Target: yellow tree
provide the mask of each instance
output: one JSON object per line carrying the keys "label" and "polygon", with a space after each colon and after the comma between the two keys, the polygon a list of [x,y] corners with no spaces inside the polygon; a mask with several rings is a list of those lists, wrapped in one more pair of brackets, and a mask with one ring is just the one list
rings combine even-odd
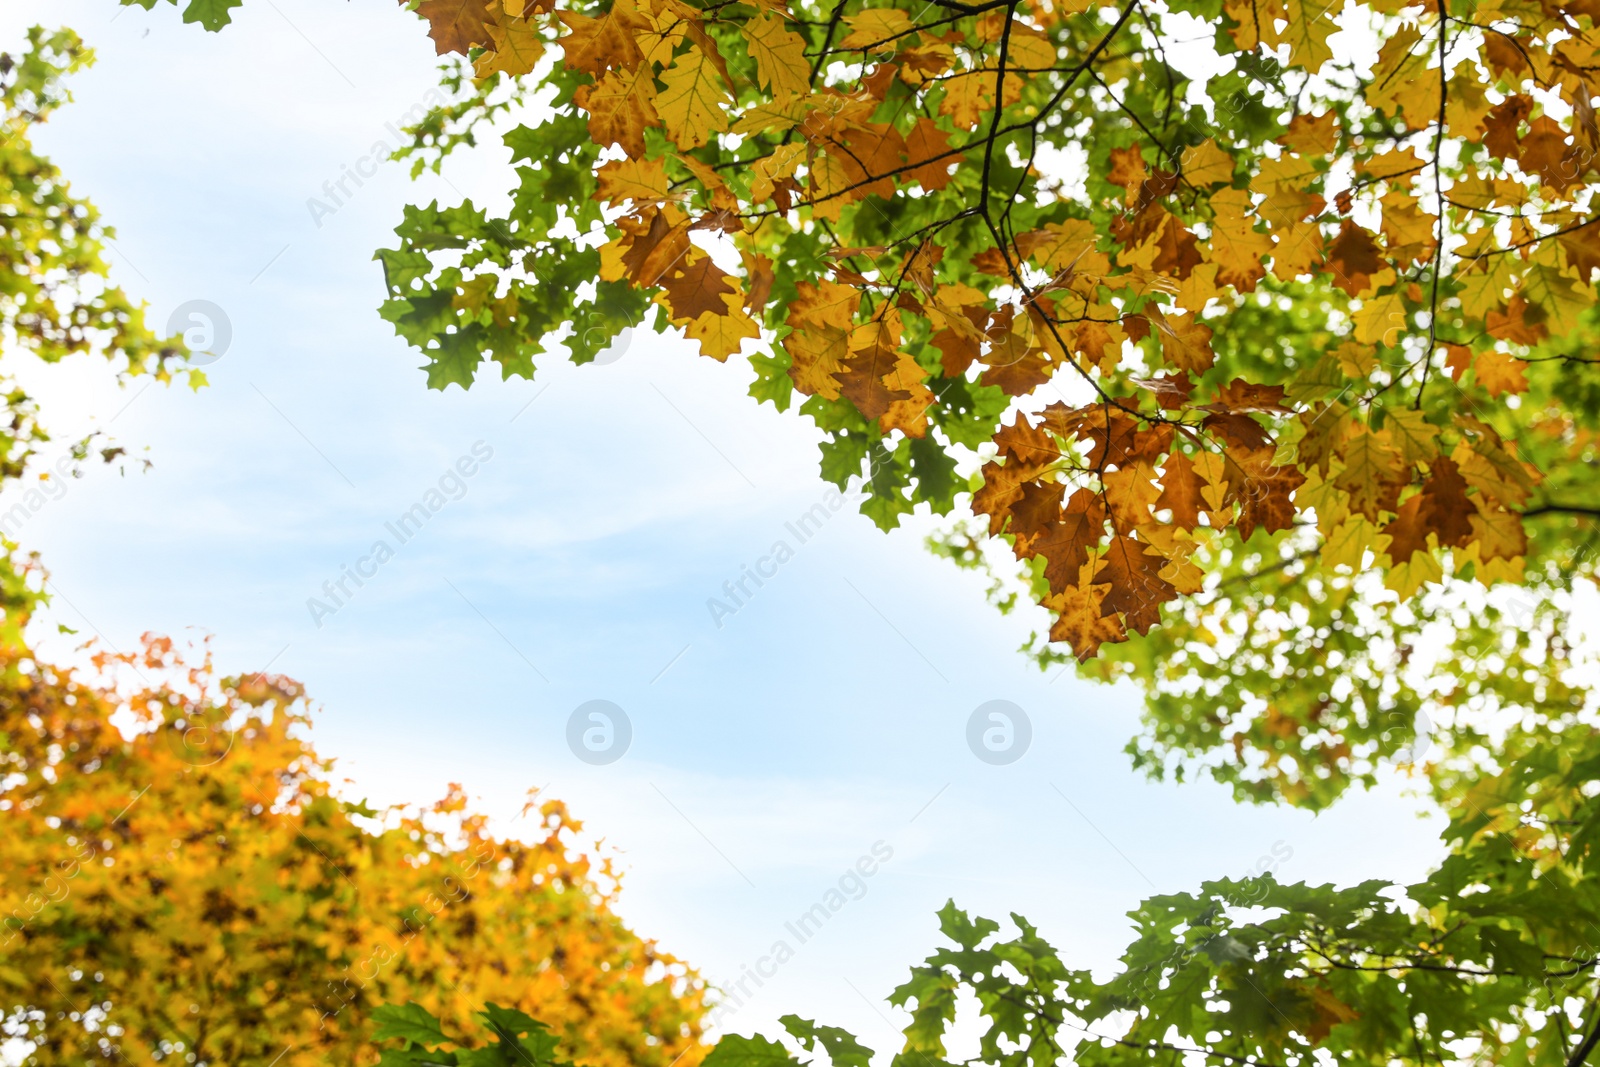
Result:
{"label": "yellow tree", "polygon": [[187,666],[170,640],[149,638],[139,654],[97,655],[94,680],[9,653],[0,694],[0,895],[5,911],[0,947],[0,988],[41,1065],[86,1062],[318,1065],[361,1060],[369,1007],[385,1000],[413,1000],[462,1023],[484,1000],[517,1006],[553,1022],[566,1045],[605,1067],[659,1067],[697,1062],[702,984],[683,965],[627,929],[613,912],[616,873],[573,849],[580,826],[556,800],[529,807],[530,843],[494,836],[456,790],[426,812],[374,812],[336,799],[323,761],[305,737],[310,721],[300,686],[280,676],[216,679],[208,658]]}

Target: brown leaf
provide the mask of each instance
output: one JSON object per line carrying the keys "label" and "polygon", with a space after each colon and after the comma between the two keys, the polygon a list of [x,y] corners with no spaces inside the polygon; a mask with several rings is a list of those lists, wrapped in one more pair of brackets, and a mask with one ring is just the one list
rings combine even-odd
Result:
{"label": "brown leaf", "polygon": [[1117,615],[1105,613],[1104,603],[1109,591],[1105,584],[1092,584],[1097,563],[1084,563],[1073,582],[1044,601],[1045,606],[1059,613],[1050,631],[1050,640],[1069,643],[1080,661],[1085,661],[1095,656],[1104,642],[1118,642],[1125,639],[1126,633]]}
{"label": "brown leaf", "polygon": [[1263,385],[1249,382],[1241,378],[1235,378],[1217,391],[1217,398],[1213,403],[1200,406],[1202,410],[1217,412],[1261,412],[1287,415],[1294,411],[1283,404],[1285,389],[1280,385]]}
{"label": "brown leaf", "polygon": [[1389,267],[1371,232],[1349,220],[1344,220],[1339,233],[1327,249],[1326,263],[1337,275],[1333,283],[1353,298],[1373,287],[1372,277]]}
{"label": "brown leaf", "polygon": [[1176,374],[1164,373],[1152,379],[1133,379],[1133,384],[1154,394],[1159,407],[1165,410],[1178,410],[1188,403],[1194,384],[1187,373],[1181,371]]}
{"label": "brown leaf", "polygon": [[954,180],[949,168],[959,160],[960,156],[951,156],[941,159],[935,159],[949,150],[949,135],[939,128],[934,120],[920,116],[905,141],[906,157],[912,167],[903,174],[903,180],[916,182],[929,191],[938,191]]}
{"label": "brown leaf", "polygon": [[1161,479],[1162,491],[1155,503],[1156,510],[1168,509],[1172,512],[1172,524],[1187,530],[1198,528],[1200,512],[1208,510],[1202,494],[1205,483],[1196,471],[1192,459],[1180,452],[1173,452],[1166,458]]}
{"label": "brown leaf", "polygon": [[486,21],[489,16],[487,0],[423,0],[416,11],[429,22],[429,35],[435,44],[436,54],[443,55],[451,52],[466,55],[473,46],[489,46],[491,41]]}
{"label": "brown leaf", "polygon": [[1161,605],[1176,598],[1179,593],[1159,573],[1165,562],[1163,557],[1146,551],[1151,546],[1118,533],[1108,543],[1103,559],[1105,566],[1095,580],[1097,584],[1109,585],[1110,589],[1103,602],[1103,607],[1122,614],[1128,629],[1143,635],[1161,620]]}
{"label": "brown leaf", "polygon": [[1267,447],[1255,452],[1228,451],[1230,488],[1240,508],[1237,523],[1242,541],[1248,541],[1258,527],[1270,533],[1288,529],[1293,526],[1295,510],[1291,495],[1305,482],[1305,476],[1294,466],[1277,466],[1272,463],[1274,449]]}
{"label": "brown leaf", "polygon": [[1029,554],[1046,559],[1045,576],[1053,592],[1063,592],[1076,579],[1081,568],[1088,561],[1088,552],[1099,548],[1105,532],[1105,509],[1099,495],[1088,489],[1077,489],[1069,500],[1059,521],[1044,529],[1030,544]]}
{"label": "brown leaf", "polygon": [[709,255],[696,249],[699,254],[686,260],[680,268],[661,281],[675,320],[694,319],[705,313],[727,315],[729,310],[722,297],[739,293],[735,285],[730,285],[731,276],[717,266]]}

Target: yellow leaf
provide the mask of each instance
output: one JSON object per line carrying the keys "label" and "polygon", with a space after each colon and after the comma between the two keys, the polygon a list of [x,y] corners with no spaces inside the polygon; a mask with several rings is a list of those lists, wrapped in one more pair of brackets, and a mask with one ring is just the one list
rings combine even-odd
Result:
{"label": "yellow leaf", "polygon": [[794,99],[754,105],[742,112],[730,131],[743,136],[757,133],[785,131],[804,121],[815,105],[811,100],[802,97]]}
{"label": "yellow leaf", "polygon": [[743,340],[760,337],[759,325],[742,308],[743,293],[722,295],[729,310],[724,314],[705,311],[685,328],[686,335],[698,342],[702,354],[721,362],[740,351]]}
{"label": "yellow leaf", "polygon": [[676,59],[662,77],[663,87],[654,103],[668,135],[680,149],[691,149],[707,143],[716,134],[728,129],[728,117],[723,108],[732,102],[714,64],[700,48],[693,48]]}
{"label": "yellow leaf", "polygon": [[751,164],[751,202],[758,205],[772,198],[777,180],[793,176],[799,164],[805,157],[805,146],[801,144],[779,145],[772,154]]}
{"label": "yellow leaf", "polygon": [[1478,384],[1485,388],[1491,396],[1497,397],[1506,393],[1519,393],[1527,391],[1528,385],[1524,372],[1528,364],[1495,349],[1489,349],[1473,354],[1473,367]]}
{"label": "yellow leaf", "polygon": [[1385,574],[1385,586],[1396,592],[1403,601],[1412,598],[1424,584],[1441,582],[1444,576],[1441,562],[1434,553],[1415,549],[1408,561],[1394,563]]}
{"label": "yellow leaf", "polygon": [[1213,196],[1211,202],[1216,212],[1207,253],[1208,260],[1218,265],[1217,284],[1231,286],[1242,292],[1252,291],[1266,272],[1261,259],[1274,251],[1271,235],[1254,230],[1256,218],[1249,213],[1252,205],[1249,192],[1227,189]]}
{"label": "yellow leaf", "polygon": [[[1386,552],[1392,538],[1382,532],[1378,526],[1362,515],[1354,515],[1339,524],[1326,538],[1320,553],[1323,565],[1330,568],[1343,565],[1359,573],[1365,567],[1365,553],[1370,550],[1376,555]],[[1296,492],[1297,501],[1303,493]]]}
{"label": "yellow leaf", "polygon": [[949,117],[955,125],[970,131],[975,130],[992,100],[992,92],[995,76],[979,71],[958,76],[944,83],[944,96],[939,107],[940,113]]}
{"label": "yellow leaf", "polygon": [[596,172],[599,187],[593,199],[606,203],[620,204],[626,201],[655,202],[666,200],[668,193],[668,181],[663,160],[638,161],[630,159],[609,161]]}
{"label": "yellow leaf", "polygon": [[1199,144],[1185,150],[1180,159],[1183,177],[1193,185],[1200,186],[1232,182],[1234,170],[1234,158],[1218,147],[1213,139],[1208,138]]}
{"label": "yellow leaf", "polygon": [[[1290,63],[1314,74],[1334,55],[1327,43],[1327,38],[1339,28],[1335,21],[1331,3],[1321,0],[1287,0],[1284,30],[1269,44],[1288,43],[1290,47]],[[1263,25],[1262,29],[1265,37],[1267,26]]]}
{"label": "yellow leaf", "polygon": [[745,23],[742,31],[757,66],[759,79],[780,100],[808,92],[810,87],[810,64],[805,55],[805,46],[800,37],[787,29],[783,19],[768,12]]}
{"label": "yellow leaf", "polygon": [[1438,455],[1437,438],[1441,430],[1425,418],[1424,413],[1409,407],[1384,409],[1384,428],[1389,440],[1399,451],[1405,462],[1412,464],[1430,461]]}
{"label": "yellow leaf", "polygon": [[529,74],[543,54],[545,46],[536,23],[522,18],[515,18],[502,14],[496,21],[485,23],[495,48],[480,55],[474,66],[474,74],[481,79],[495,72],[517,77]]}
{"label": "yellow leaf", "polygon": [[1365,299],[1361,308],[1353,314],[1354,334],[1357,340],[1365,344],[1379,344],[1389,347],[1398,346],[1405,335],[1412,331],[1401,292],[1395,292],[1371,296]]}
{"label": "yellow leaf", "polygon": [[844,21],[851,27],[851,32],[839,43],[838,48],[848,50],[873,46],[911,30],[913,23],[905,12],[897,8],[873,8],[844,17]]}
{"label": "yellow leaf", "polygon": [[656,90],[646,67],[632,70],[612,71],[605,74],[596,85],[579,86],[573,98],[577,106],[589,112],[588,128],[594,141],[601,146],[619,145],[628,156],[638,158],[645,154],[644,130],[659,121],[653,102]]}

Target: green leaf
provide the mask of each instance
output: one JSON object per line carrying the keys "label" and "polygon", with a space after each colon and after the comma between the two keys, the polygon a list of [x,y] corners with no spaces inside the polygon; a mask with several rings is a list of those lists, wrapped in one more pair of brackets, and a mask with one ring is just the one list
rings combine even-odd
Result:
{"label": "green leaf", "polygon": [[807,1051],[813,1051],[819,1043],[827,1052],[834,1067],[870,1067],[873,1051],[859,1043],[855,1037],[841,1028],[830,1026],[817,1026],[813,1021],[802,1019],[792,1014],[780,1017],[780,1021],[790,1035],[796,1038]]}
{"label": "green leaf", "polygon": [[440,1021],[420,1005],[410,1003],[401,1005],[381,1005],[374,1009],[372,1017],[374,1025],[373,1040],[378,1041],[401,1039],[411,1043],[430,1047],[453,1042],[442,1031]]}
{"label": "green leaf", "polygon": [[799,1063],[783,1046],[759,1035],[748,1037],[730,1033],[722,1037],[703,1062],[703,1067],[789,1067]]}

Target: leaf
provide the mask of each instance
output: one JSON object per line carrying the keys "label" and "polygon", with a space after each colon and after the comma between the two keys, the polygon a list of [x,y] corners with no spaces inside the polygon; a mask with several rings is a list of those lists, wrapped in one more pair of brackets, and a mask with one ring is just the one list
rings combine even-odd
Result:
{"label": "leaf", "polygon": [[588,128],[596,143],[603,146],[618,145],[631,159],[638,159],[645,155],[645,130],[660,121],[654,104],[656,93],[652,79],[642,71],[607,72],[595,86],[579,86],[574,96],[574,103],[590,113]]}
{"label": "leaf", "polygon": [[752,56],[756,61],[761,84],[769,89],[779,101],[810,92],[810,64],[805,55],[805,42],[786,28],[784,20],[769,11],[743,25],[742,31]]}
{"label": "leaf", "polygon": [[1185,150],[1181,158],[1182,173],[1185,180],[1197,186],[1231,183],[1234,172],[1234,159],[1220,148],[1213,139],[1208,138],[1199,144]]}
{"label": "leaf", "polygon": [[206,31],[217,32],[230,23],[232,10],[242,5],[243,0],[189,0],[183,15],[183,22],[188,23],[199,23]]}
{"label": "leaf", "polygon": [[[598,17],[590,17],[564,8],[556,13],[569,32],[559,40],[564,52],[564,62],[567,67],[598,78],[610,70],[619,69],[633,73],[635,79],[644,58],[635,36],[652,28],[650,22],[639,14],[633,0],[611,0],[611,6]],[[482,0],[430,0],[441,3],[477,3],[481,6]]]}
{"label": "leaf", "polygon": [[949,136],[930,119],[920,116],[906,138],[907,159],[910,165],[905,172],[906,179],[917,183],[930,192],[935,192],[946,187],[953,179],[949,170],[954,158],[938,159],[949,150]]}
{"label": "leaf", "polygon": [[1333,482],[1348,495],[1351,510],[1375,521],[1386,511],[1394,512],[1402,479],[1402,460],[1385,438],[1365,428],[1358,428],[1338,451],[1345,465]]}
{"label": "leaf", "polygon": [[401,1039],[414,1044],[431,1048],[452,1041],[441,1030],[438,1019],[417,1004],[390,1005],[385,1003],[373,1009],[372,1016],[374,1023],[373,1040],[378,1041]]}
{"label": "leaf", "polygon": [[493,46],[479,58],[473,71],[480,79],[494,72],[516,77],[531,73],[544,51],[544,43],[536,24],[522,18],[513,18],[505,15],[503,7],[492,4],[491,10],[497,17],[485,25]]}
{"label": "leaf", "polygon": [[780,1045],[759,1035],[748,1037],[736,1034],[727,1034],[722,1037],[702,1061],[702,1067],[795,1067],[797,1061]]}
{"label": "leaf", "polygon": [[668,195],[668,180],[664,164],[659,160],[640,161],[633,159],[607,161],[596,173],[598,188],[594,198],[616,206],[631,201],[643,204],[664,201]]}
{"label": "leaf", "polygon": [[474,46],[490,44],[490,38],[486,20],[489,16],[487,4],[489,0],[422,0],[416,11],[429,22],[429,36],[433,39],[437,54],[442,55],[453,52],[464,55]]}
{"label": "leaf", "polygon": [[803,1048],[810,1051],[820,1046],[826,1049],[833,1067],[870,1067],[872,1051],[859,1043],[854,1036],[835,1026],[818,1026],[813,1022],[791,1014],[780,1017],[780,1021],[788,1032],[800,1042]]}
{"label": "leaf", "polygon": [[1528,383],[1524,373],[1528,364],[1491,347],[1472,355],[1472,365],[1477,382],[1492,396],[1496,397],[1509,393],[1517,394],[1528,391]]}
{"label": "leaf", "polygon": [[878,44],[886,39],[909,31],[912,27],[912,22],[905,12],[896,8],[883,7],[864,10],[848,16],[844,20],[851,30],[840,42],[839,47],[844,50],[861,49]]}
{"label": "leaf", "polygon": [[707,313],[721,315],[727,312],[726,296],[735,296],[742,306],[743,296],[732,277],[715,264],[711,257],[698,249],[694,249],[679,264],[679,269],[663,277],[659,284],[665,289],[667,302],[674,321],[693,320]]}
{"label": "leaf", "polygon": [[656,106],[667,133],[681,150],[704,145],[713,135],[728,129],[728,117],[723,107],[731,103],[720,75],[702,50],[692,48],[675,59],[672,65],[662,76],[663,87],[656,100]]}
{"label": "leaf", "polygon": [[980,71],[957,76],[943,83],[944,95],[939,106],[940,114],[949,117],[958,128],[970,131],[976,130],[979,122],[988,111],[992,102],[993,76]]}
{"label": "leaf", "polygon": [[1402,293],[1395,291],[1365,298],[1361,308],[1353,314],[1354,334],[1357,340],[1365,344],[1375,344],[1395,348],[1412,329]]}
{"label": "leaf", "polygon": [[1103,642],[1124,640],[1125,631],[1117,616],[1106,612],[1103,605],[1111,589],[1106,584],[1094,584],[1093,578],[1101,563],[1095,561],[1082,565],[1077,583],[1044,599],[1044,606],[1058,613],[1050,632],[1051,640],[1067,643],[1081,662],[1096,656]]}

